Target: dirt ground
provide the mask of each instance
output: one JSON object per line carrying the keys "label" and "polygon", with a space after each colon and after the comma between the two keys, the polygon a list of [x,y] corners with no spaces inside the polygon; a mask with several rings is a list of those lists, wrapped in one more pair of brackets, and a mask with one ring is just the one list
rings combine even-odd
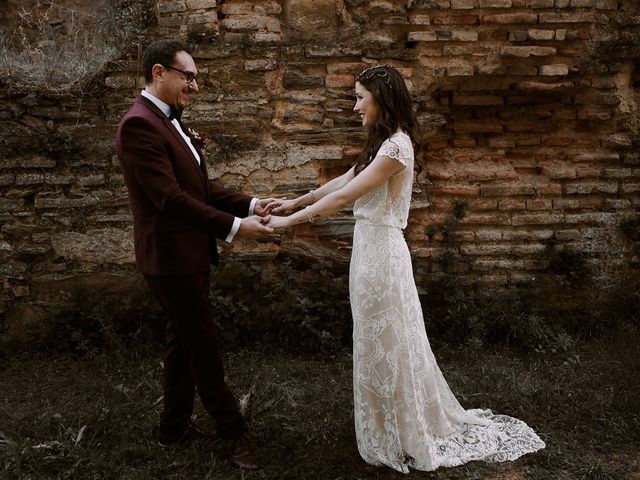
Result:
{"label": "dirt ground", "polygon": [[[264,347],[225,353],[228,379],[249,418],[252,441],[264,467],[258,472],[241,472],[229,464],[219,443],[204,437],[179,448],[163,449],[156,445],[156,426],[161,405],[160,374],[160,346],[154,343],[131,344],[123,348],[104,348],[72,353],[56,351],[26,352],[5,360],[0,368],[0,479],[150,479],[392,479],[396,478],[542,480],[640,480],[640,349],[635,335],[615,334],[610,338],[583,342],[567,352],[522,354],[503,347],[485,347],[479,350],[446,347],[434,350],[447,380],[463,405],[468,408],[490,408],[496,412],[517,416],[532,426],[546,442],[548,448],[510,463],[486,464],[478,462],[431,472],[412,472],[410,478],[386,468],[368,467],[358,456],[353,425],[351,356],[348,351],[315,356]],[[195,422],[205,430],[212,426],[198,403]]]}

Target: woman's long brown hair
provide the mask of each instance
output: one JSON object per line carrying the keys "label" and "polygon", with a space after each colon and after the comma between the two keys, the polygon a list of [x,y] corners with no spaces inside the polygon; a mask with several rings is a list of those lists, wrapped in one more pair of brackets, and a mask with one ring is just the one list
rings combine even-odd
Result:
{"label": "woman's long brown hair", "polygon": [[420,146],[417,138],[418,134],[418,122],[412,106],[411,98],[405,83],[400,73],[393,67],[389,65],[379,65],[367,69],[360,73],[355,80],[370,92],[380,108],[380,115],[374,124],[369,127],[366,145],[356,164],[355,171],[356,175],[372,162],[382,143],[400,128],[408,134],[414,146],[416,157]]}

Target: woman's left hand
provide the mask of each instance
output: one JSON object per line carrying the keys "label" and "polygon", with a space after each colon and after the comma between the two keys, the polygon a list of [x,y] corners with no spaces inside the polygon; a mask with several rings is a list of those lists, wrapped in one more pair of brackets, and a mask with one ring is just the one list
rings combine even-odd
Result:
{"label": "woman's left hand", "polygon": [[276,229],[285,229],[291,226],[290,218],[271,215],[269,221],[266,226]]}

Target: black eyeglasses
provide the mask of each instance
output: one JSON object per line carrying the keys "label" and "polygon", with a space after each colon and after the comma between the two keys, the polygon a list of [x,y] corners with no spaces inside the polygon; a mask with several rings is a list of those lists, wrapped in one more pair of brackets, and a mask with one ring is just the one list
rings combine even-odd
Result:
{"label": "black eyeglasses", "polygon": [[173,70],[183,74],[186,78],[187,83],[192,83],[197,82],[197,75],[196,75],[191,72],[184,71],[180,69],[171,66],[165,65],[161,65],[165,68]]}

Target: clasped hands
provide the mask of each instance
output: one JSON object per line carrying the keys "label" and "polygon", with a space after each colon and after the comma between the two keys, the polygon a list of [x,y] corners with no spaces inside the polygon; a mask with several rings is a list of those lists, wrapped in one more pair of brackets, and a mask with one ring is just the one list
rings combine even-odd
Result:
{"label": "clasped hands", "polygon": [[289,227],[291,224],[287,217],[272,215],[272,213],[284,213],[289,212],[295,209],[293,200],[289,200],[282,198],[267,198],[258,200],[254,208],[254,215],[241,219],[240,227],[238,231],[238,235],[251,238],[260,238],[272,233],[277,229],[283,229]]}

